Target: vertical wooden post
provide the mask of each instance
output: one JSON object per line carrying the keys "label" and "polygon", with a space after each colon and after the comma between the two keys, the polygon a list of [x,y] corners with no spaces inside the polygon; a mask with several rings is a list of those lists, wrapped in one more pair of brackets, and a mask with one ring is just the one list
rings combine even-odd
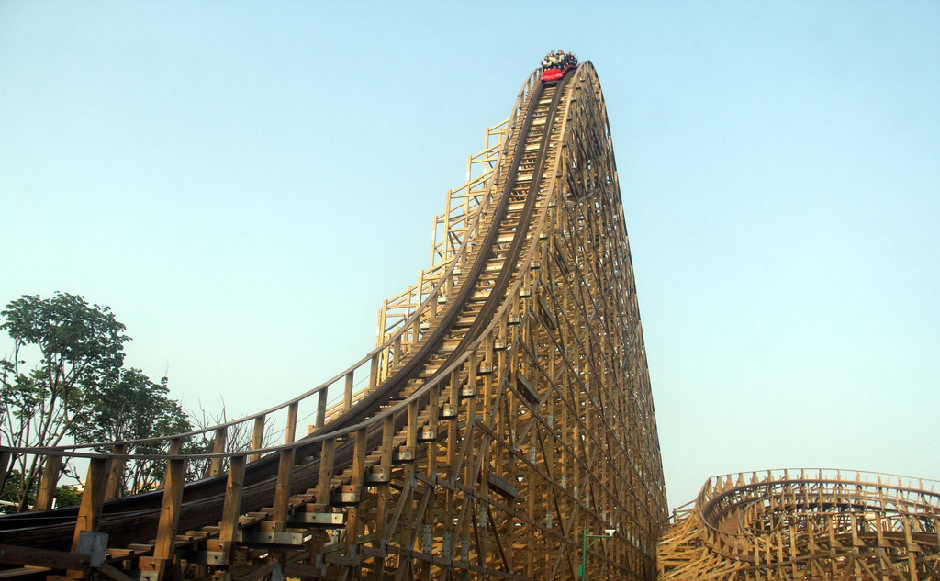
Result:
{"label": "vertical wooden post", "polygon": [[[96,528],[98,519],[104,499],[111,459],[103,457],[95,457],[90,460],[88,472],[84,485],[84,490],[73,533],[72,552],[78,550],[79,540],[82,532],[94,532]],[[85,578],[85,572],[80,570],[68,570],[68,576],[74,578]]]}
{"label": "vertical wooden post", "polygon": [[[281,450],[279,457],[279,465],[275,491],[273,521],[276,530],[284,530],[289,506],[291,477],[294,467],[296,448],[292,447]],[[288,408],[287,426],[285,432],[285,444],[293,444],[296,436],[297,416],[298,403],[294,402]]]}
{"label": "vertical wooden post", "polygon": [[[460,378],[458,369],[451,373],[448,399],[454,415],[454,421],[448,422],[447,449],[447,462],[449,471],[455,462],[458,444],[457,440],[458,426],[457,418],[460,414],[460,410],[459,406],[460,402]],[[476,372],[472,354],[471,361],[468,367],[468,376]]]}
{"label": "vertical wooden post", "polygon": [[46,458],[37,496],[36,502],[34,506],[34,510],[47,510],[51,509],[57,483],[62,464],[62,454],[49,454]]}
{"label": "vertical wooden post", "polygon": [[229,564],[232,543],[238,540],[237,536],[240,529],[239,524],[239,519],[241,512],[241,503],[246,457],[242,455],[236,455],[229,458],[229,467],[228,478],[218,541],[216,548],[223,553],[223,564]]}
{"label": "vertical wooden post", "polygon": [[406,436],[406,446],[411,455],[410,459],[415,460],[417,451],[418,420],[419,414],[418,402],[416,399],[409,402],[407,410],[408,412],[408,420]]}
{"label": "vertical wooden post", "polygon": [[[227,428],[221,428],[215,431],[211,450],[213,454],[221,454],[225,452],[227,441]],[[222,470],[223,457],[212,457],[210,461],[206,475],[211,477],[219,475]]]}
{"label": "vertical wooden post", "polygon": [[239,528],[240,509],[246,459],[244,455],[231,456],[226,490],[219,535],[220,540],[227,541],[233,541]]}
{"label": "vertical wooden post", "polygon": [[296,434],[298,419],[298,403],[294,402],[288,406],[285,433],[285,444],[290,444],[296,442]]}
{"label": "vertical wooden post", "polygon": [[376,352],[371,361],[370,374],[369,387],[370,391],[377,386],[378,378],[378,372],[380,352]]}
{"label": "vertical wooden post", "polygon": [[[529,577],[536,578],[536,556],[537,548],[534,524],[537,518],[536,509],[536,482],[538,475],[533,467],[527,468],[522,468],[528,472],[528,516],[529,522],[526,527],[527,531],[528,557],[528,564],[527,573]],[[529,448],[533,451],[537,449],[536,430],[531,430],[529,440]]]}
{"label": "vertical wooden post", "polygon": [[[380,461],[379,468],[386,483],[390,483],[391,477],[393,442],[395,432],[394,415],[390,414],[384,418]],[[380,486],[377,491],[377,498],[375,530],[377,543],[385,538],[389,491],[388,486]]]}
{"label": "vertical wooden post", "polygon": [[346,411],[350,409],[352,404],[353,380],[353,376],[354,372],[350,371],[345,377],[344,393],[343,402],[343,411]]}
{"label": "vertical wooden post", "polygon": [[318,409],[317,413],[316,426],[321,429],[324,425],[327,406],[328,392],[328,388],[326,386],[318,392]]}
{"label": "vertical wooden post", "polygon": [[322,442],[319,467],[319,476],[316,497],[316,503],[325,507],[329,504],[334,454],[336,441],[333,438]]}
{"label": "vertical wooden post", "polygon": [[162,578],[172,561],[175,548],[176,531],[182,502],[186,459],[179,456],[182,450],[182,439],[178,438],[172,441],[169,452],[171,457],[167,462],[167,470],[164,482],[161,511],[154,549],[152,558],[140,558],[141,578],[151,581],[158,581]]}
{"label": "vertical wooden post", "polygon": [[486,370],[487,374],[495,373],[496,369],[495,346],[495,342],[496,338],[495,331],[491,331],[488,337],[485,338],[484,342],[486,346],[485,351],[483,368]]}
{"label": "vertical wooden post", "polygon": [[[354,447],[351,468],[351,484],[357,499],[361,499],[362,490],[364,482],[364,476],[366,448],[367,430],[363,428],[354,432]],[[358,544],[360,507],[356,504],[347,508],[347,534],[346,534],[348,554],[353,555],[354,546]]]}
{"label": "vertical wooden post", "polygon": [[[437,454],[437,441],[439,434],[439,426],[442,409],[440,401],[441,389],[441,383],[430,388],[428,408],[430,412],[428,427],[431,433],[432,439],[426,443],[425,447],[426,455],[426,473],[429,478],[433,479],[436,471]],[[415,458],[417,461],[417,449],[415,452]]]}
{"label": "vertical wooden post", "polygon": [[386,338],[386,330],[388,306],[389,301],[385,298],[382,308],[379,310],[377,327],[378,331],[378,335],[376,339],[377,342],[377,346],[383,344]]}
{"label": "vertical wooden post", "polygon": [[291,476],[294,468],[295,450],[294,446],[280,451],[279,456],[278,474],[276,482],[274,502],[272,519],[274,524],[275,530],[282,530],[287,519],[287,514],[289,505]]}
{"label": "vertical wooden post", "polygon": [[[255,418],[253,422],[252,440],[251,442],[252,450],[262,449],[263,445],[265,422],[266,416],[262,415]],[[260,458],[260,453],[252,453],[249,458],[249,462],[254,462]]]}
{"label": "vertical wooden post", "polygon": [[110,500],[118,498],[123,494],[122,486],[123,484],[123,474],[126,461],[125,455],[129,449],[126,443],[120,443],[114,445],[111,464],[108,477],[105,493],[105,500]]}

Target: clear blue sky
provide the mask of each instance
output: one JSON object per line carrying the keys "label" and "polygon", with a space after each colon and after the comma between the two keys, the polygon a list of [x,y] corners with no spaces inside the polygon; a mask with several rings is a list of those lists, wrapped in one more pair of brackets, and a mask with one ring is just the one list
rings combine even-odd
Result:
{"label": "clear blue sky", "polygon": [[690,500],[708,475],[784,466],[850,467],[940,479],[937,418],[940,400],[940,2],[353,3],[0,2],[0,304],[26,294],[75,293],[113,309],[133,337],[127,362],[158,378],[168,368],[173,393],[191,407],[217,408],[222,393],[231,412],[249,412],[289,397],[344,368],[371,348],[380,301],[410,285],[429,258],[431,217],[442,210],[445,191],[463,180],[465,156],[481,149],[484,128],[506,117],[524,79],[548,49],[565,48],[596,64],[608,104],[643,319],[670,505]]}

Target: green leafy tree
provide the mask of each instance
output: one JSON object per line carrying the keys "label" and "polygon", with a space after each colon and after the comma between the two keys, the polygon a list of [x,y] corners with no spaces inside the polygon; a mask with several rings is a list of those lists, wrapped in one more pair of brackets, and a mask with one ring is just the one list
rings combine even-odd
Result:
{"label": "green leafy tree", "polygon": [[54,495],[56,507],[61,507],[76,506],[80,505],[83,493],[74,486],[60,486],[56,488]]}
{"label": "green leafy tree", "polygon": [[[165,376],[159,385],[137,368],[123,368],[124,344],[131,339],[124,334],[125,326],[116,320],[109,308],[88,304],[82,297],[57,292],[52,298],[25,296],[10,302],[2,312],[1,329],[6,330],[13,342],[12,356],[0,360],[0,434],[4,445],[15,447],[47,447],[73,441],[86,443],[154,438],[190,430],[190,421],[178,402],[170,397]],[[5,482],[0,484],[0,495],[21,511],[34,501],[44,461],[42,456],[26,454],[14,457]],[[160,485],[166,468],[163,462],[131,460],[125,467],[122,492],[146,490]],[[158,454],[166,450],[159,443],[138,445],[132,452],[140,454]],[[56,490],[57,503],[75,502],[75,495],[67,490]],[[63,469],[78,478],[67,462]]]}
{"label": "green leafy tree", "polygon": [[[88,304],[82,297],[57,292],[52,298],[43,299],[38,296],[24,296],[10,302],[0,314],[4,318],[0,328],[6,331],[14,342],[13,355],[0,361],[0,398],[3,404],[0,430],[4,443],[13,447],[52,446],[60,444],[66,436],[74,432],[77,425],[87,421],[89,408],[99,395],[101,386],[118,381],[124,357],[123,344],[131,339],[124,334],[125,326],[117,320],[108,308]],[[13,459],[13,466],[21,475],[17,502],[21,511],[27,504],[29,493],[37,483],[43,467],[43,458],[35,455],[21,455]],[[26,362],[31,358],[36,362],[31,366]]]}
{"label": "green leafy tree", "polygon": [[[148,439],[191,430],[191,424],[187,414],[176,400],[170,397],[165,376],[159,384],[154,382],[138,368],[120,369],[119,379],[115,382],[106,384],[99,389],[97,398],[92,403],[89,411],[90,421],[78,425],[74,435],[82,441],[89,442],[122,441]],[[123,493],[144,491],[160,486],[165,472],[165,462],[149,460],[130,460],[125,466],[121,488]],[[166,451],[161,443],[137,444],[132,452],[138,454],[159,454]]]}
{"label": "green leafy tree", "polygon": [[[22,476],[19,471],[15,470],[8,474],[0,494],[0,513],[9,513],[18,511],[22,482]],[[80,505],[82,493],[76,486],[58,486],[54,493],[54,499],[55,507],[63,507]],[[31,504],[35,501],[38,487],[38,482],[27,492],[27,502]]]}
{"label": "green leafy tree", "polygon": [[[20,506],[23,483],[22,475],[19,471],[14,469],[7,473],[0,495],[0,512],[5,513],[16,512]],[[27,502],[31,503],[34,502],[36,493],[36,486],[31,490],[27,491]]]}

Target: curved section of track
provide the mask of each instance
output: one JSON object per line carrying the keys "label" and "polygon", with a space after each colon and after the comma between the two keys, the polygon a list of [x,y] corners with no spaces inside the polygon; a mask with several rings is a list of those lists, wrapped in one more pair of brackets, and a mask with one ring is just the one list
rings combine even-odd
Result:
{"label": "curved section of track", "polygon": [[[325,386],[308,393],[320,393],[319,427],[304,438],[275,448],[246,467],[184,485],[174,480],[187,458],[168,454],[169,477],[162,491],[82,507],[0,518],[0,542],[65,553],[74,552],[80,527],[108,534],[108,563],[125,573],[155,580],[184,565],[192,576],[358,578],[445,577],[543,579],[575,577],[582,529],[623,531],[584,554],[592,574],[646,579],[653,574],[652,544],[665,513],[661,463],[616,172],[602,95],[592,66],[588,62],[554,84],[542,85],[534,73],[523,87],[484,202],[446,276],[405,325],[414,332],[411,349],[396,349],[388,377],[352,399],[353,367],[346,372],[346,403],[340,415],[325,415]],[[289,434],[297,428],[296,401],[287,403]],[[211,454],[240,466],[247,452]],[[121,457],[98,455],[93,461],[108,467]],[[400,340],[399,335],[372,354],[374,379],[377,353]]]}
{"label": "curved section of track", "polygon": [[[451,329],[456,318],[465,307],[493,253],[510,204],[527,142],[524,138],[516,141],[498,204],[481,246],[485,251],[479,252],[455,299],[418,351],[390,377],[347,413],[318,430],[313,436],[334,432],[368,419],[384,404],[400,392],[409,380],[413,379],[436,353],[444,337]],[[147,527],[156,525],[161,502],[160,494],[151,492],[106,503],[100,529],[117,537],[119,543],[126,544],[146,541],[148,537]],[[3,531],[8,530],[21,541],[26,537],[35,546],[62,548],[71,542],[71,535],[77,507],[42,513],[23,513],[0,518],[0,542],[6,541]],[[199,512],[195,522],[213,520],[206,510],[213,510],[221,515],[226,478],[219,477],[187,485],[183,502],[187,512]],[[272,492],[277,466],[276,457],[269,456],[249,465],[246,474],[247,498],[243,499],[244,509],[259,510]],[[447,358],[447,364],[457,359],[490,319],[500,303],[513,273],[513,269],[501,269],[497,280],[479,316],[464,336],[459,347]],[[516,233],[505,259],[506,264],[515,264],[536,200],[537,181],[533,183],[526,198],[525,209],[512,228]],[[526,111],[521,120],[520,134],[528,138],[544,87],[543,83],[537,83],[527,97]],[[301,479],[295,487],[317,485],[316,459],[299,475]],[[549,124],[553,118],[561,96],[566,77],[552,89],[552,99],[547,114]],[[538,134],[539,148],[536,163],[540,171],[544,164],[550,136],[548,132]],[[300,454],[311,455],[319,452],[319,446],[315,443],[298,450]],[[337,464],[342,465],[349,460],[348,453]],[[348,443],[340,452],[350,452]],[[259,502],[252,501],[257,495]]]}
{"label": "curved section of track", "polygon": [[660,577],[664,579],[865,579],[935,579],[940,573],[940,482],[846,470],[792,469],[711,478],[703,487],[694,507],[682,510],[659,544]]}

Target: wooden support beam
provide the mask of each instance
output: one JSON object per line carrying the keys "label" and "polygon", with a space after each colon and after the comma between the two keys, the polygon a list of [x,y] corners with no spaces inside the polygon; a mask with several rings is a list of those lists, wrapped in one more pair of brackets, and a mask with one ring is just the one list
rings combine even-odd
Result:
{"label": "wooden support beam", "polygon": [[371,391],[377,386],[378,378],[380,352],[377,352],[371,359],[370,369],[369,386],[369,390]]}
{"label": "wooden support beam", "polygon": [[344,412],[350,409],[352,405],[353,387],[353,377],[354,373],[351,371],[345,375],[345,379],[343,399],[343,410]]}
{"label": "wooden support beam", "polygon": [[[96,531],[105,496],[112,459],[103,457],[95,457],[90,460],[81,502],[73,531],[72,552],[78,553],[83,534]],[[74,578],[82,578],[87,574],[85,570],[74,569],[69,571],[68,576]]]}
{"label": "wooden support beam", "polygon": [[325,507],[329,505],[334,456],[336,444],[336,439],[329,439],[322,442],[319,464],[319,473],[316,500],[317,504]]}
{"label": "wooden support beam", "polygon": [[[173,566],[173,555],[176,544],[176,535],[182,500],[184,483],[186,460],[180,457],[172,457],[167,460],[167,468],[164,482],[160,516],[153,551],[153,556],[149,558],[141,557],[140,561],[141,571],[141,578],[150,581],[161,581],[169,568]],[[170,456],[179,456],[182,451],[183,439],[176,439],[171,442],[169,452]]]}
{"label": "wooden support beam", "polygon": [[[384,419],[379,470],[383,484],[388,484],[391,478],[393,443],[395,432],[394,416],[390,415]],[[376,539],[379,544],[385,540],[387,520],[388,518],[389,486],[381,486],[377,491],[375,525],[374,523]]]}
{"label": "wooden support beam", "polygon": [[289,405],[287,409],[287,414],[285,430],[285,437],[284,444],[291,444],[295,442],[298,422],[298,403],[296,402]]}
{"label": "wooden support beam", "polygon": [[[211,449],[212,453],[217,454],[221,454],[225,452],[227,443],[228,428],[220,428],[215,431]],[[210,460],[206,475],[211,477],[221,474],[223,461],[222,457],[213,457]]]}
{"label": "wooden support beam", "polygon": [[55,491],[63,462],[63,458],[61,453],[54,453],[46,456],[34,510],[48,510],[52,507]]}
{"label": "wooden support beam", "polygon": [[[252,450],[256,450],[262,448],[264,445],[264,435],[266,419],[266,415],[261,415],[254,418],[253,424],[251,444]],[[256,462],[260,457],[260,453],[252,453],[249,457],[249,462]]]}
{"label": "wooden support beam", "polygon": [[328,388],[324,387],[318,393],[318,408],[316,419],[316,426],[321,429],[324,426],[328,400]]}
{"label": "wooden support beam", "polygon": [[287,519],[289,505],[291,480],[294,466],[296,448],[290,447],[279,452],[279,457],[278,470],[275,491],[272,519],[275,525],[275,530],[284,530],[284,524]]}
{"label": "wooden support beam", "polygon": [[239,540],[240,526],[239,520],[241,513],[241,505],[246,459],[245,455],[236,455],[229,458],[229,470],[224,503],[222,513],[222,519],[219,524],[219,532],[218,541],[209,541],[209,550],[221,553],[220,564],[225,565],[230,564],[232,544]]}
{"label": "wooden support beam", "polygon": [[406,444],[413,454],[417,446],[419,425],[418,424],[419,414],[419,408],[417,400],[413,400],[408,404],[407,411],[408,415],[407,422],[407,427]]}
{"label": "wooden support beam", "polygon": [[111,464],[109,469],[107,483],[105,493],[105,500],[112,500],[118,498],[124,494],[123,487],[124,470],[127,459],[125,455],[128,449],[127,444],[123,443],[119,443],[113,447]]}
{"label": "wooden support beam", "polygon": [[[30,567],[57,569],[64,569],[75,571],[87,572],[91,566],[91,556],[86,554],[79,554],[8,544],[0,544],[0,564],[11,565],[26,565]],[[37,573],[44,573],[40,569]]]}
{"label": "wooden support beam", "polygon": [[[272,532],[280,532],[285,530],[288,517],[292,477],[296,460],[296,447],[291,447],[280,451],[279,456],[278,474],[276,483],[272,519]],[[293,444],[296,438],[298,407],[298,403],[294,402],[288,406],[285,433],[285,444]],[[279,563],[283,563],[285,555],[283,551],[277,550],[271,556]]]}
{"label": "wooden support beam", "polygon": [[[361,499],[362,490],[364,481],[367,434],[366,428],[353,432],[354,441],[351,465],[351,486],[357,497]],[[359,544],[360,516],[360,505],[357,503],[347,508],[346,537],[349,556],[355,554],[355,546]]]}

